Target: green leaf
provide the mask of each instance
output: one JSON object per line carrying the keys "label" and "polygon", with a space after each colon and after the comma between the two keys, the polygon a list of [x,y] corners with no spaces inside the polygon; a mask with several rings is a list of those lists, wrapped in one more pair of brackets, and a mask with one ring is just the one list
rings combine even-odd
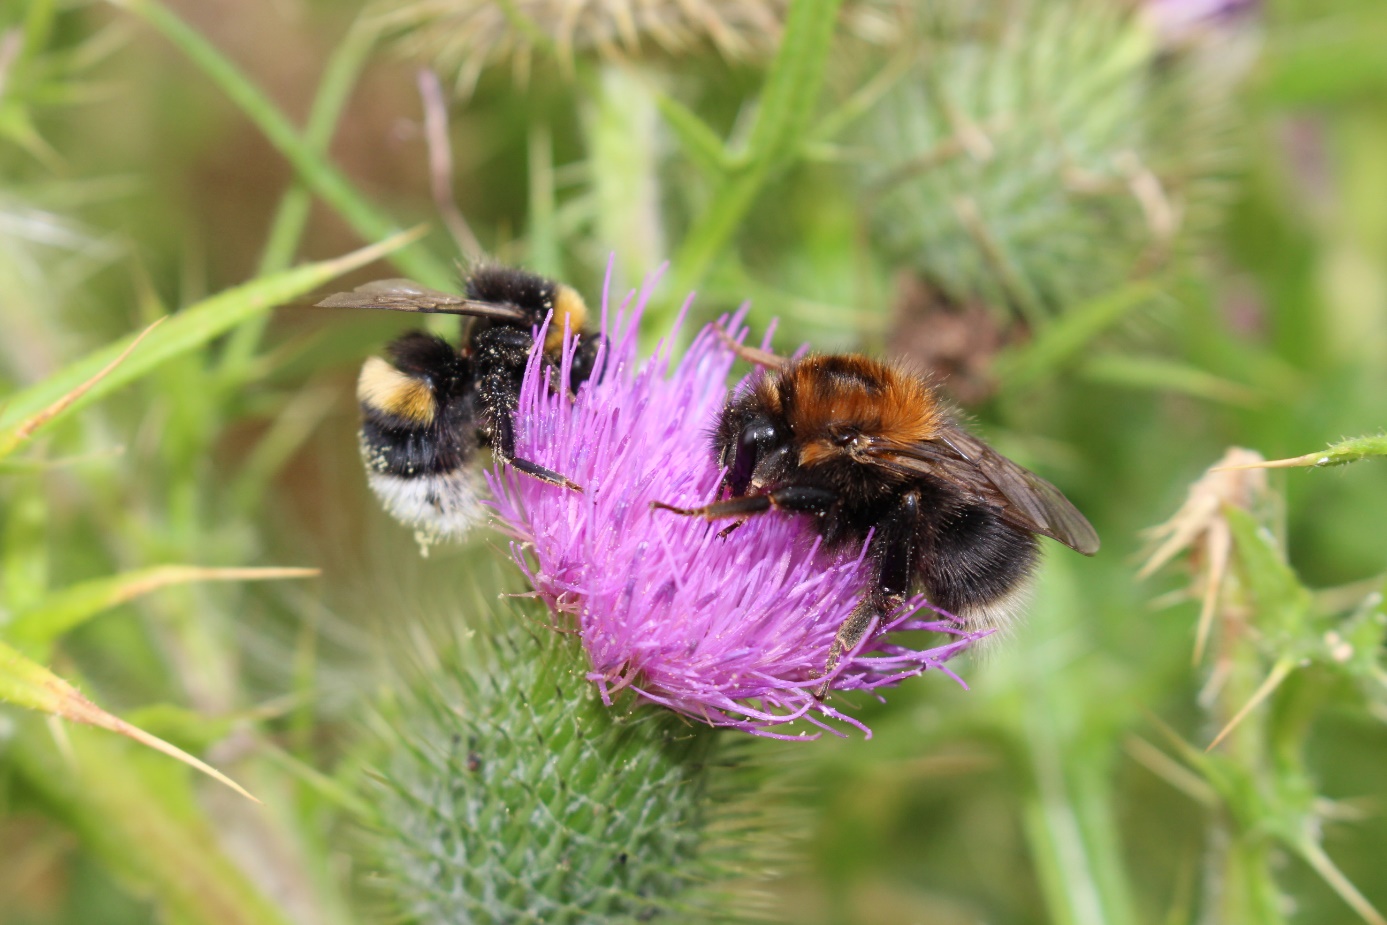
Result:
{"label": "green leaf", "polygon": [[1370,685],[1381,685],[1387,688],[1387,674],[1383,667],[1384,645],[1387,641],[1387,609],[1384,605],[1384,595],[1381,589],[1368,595],[1347,619],[1323,635],[1324,652],[1321,658],[1328,664],[1336,665],[1351,676]]}
{"label": "green leaf", "polygon": [[1255,406],[1261,402],[1263,394],[1251,387],[1215,375],[1181,362],[1164,358],[1114,354],[1108,353],[1094,356],[1082,363],[1078,374],[1088,381],[1134,388],[1177,393],[1200,399],[1241,406]]}
{"label": "green leaf", "polygon": [[[378,33],[363,15],[355,21],[342,41],[334,49],[323,74],[304,132],[304,144],[321,154],[327,151],[342,113],[375,44]],[[303,185],[296,184],[287,191],[281,200],[262,254],[259,269],[260,274],[279,271],[289,266],[309,217],[310,193]]]}
{"label": "green leaf", "polygon": [[167,586],[203,581],[245,581],[311,577],[319,574],[319,570],[308,568],[213,568],[188,565],[163,565],[86,581],[50,595],[33,606],[18,613],[4,631],[11,640],[23,646],[41,646],[52,641],[105,610]]}
{"label": "green leaf", "polygon": [[32,418],[89,382],[90,386],[62,408],[64,414],[72,413],[147,374],[164,362],[199,347],[243,321],[310,292],[346,272],[374,261],[418,236],[417,228],[335,259],[308,264],[233,287],[176,313],[145,337],[143,344],[126,361],[107,370],[139,337],[133,334],[96,350],[54,374],[6,398],[0,414],[0,435],[12,434]]}
{"label": "green leaf", "polygon": [[548,276],[562,276],[559,236],[555,216],[557,204],[554,171],[552,135],[547,124],[537,122],[531,125],[528,138],[529,220],[529,263],[537,271]]}
{"label": "green leaf", "polygon": [[147,335],[166,319],[161,317],[134,338],[125,349],[103,368],[99,370],[89,379],[81,383],[46,407],[0,433],[0,459],[3,459],[30,438],[35,432],[61,417],[81,398],[124,361]]}
{"label": "green leaf", "polygon": [[772,64],[759,100],[757,117],[749,135],[744,157],[747,162],[772,170],[784,166],[798,154],[801,143],[808,133],[817,106],[837,15],[841,0],[794,0],[788,12],[782,43]]}
{"label": "green leaf", "polygon": [[767,181],[797,157],[808,134],[821,89],[840,0],[795,0],[788,12],[784,34],[760,95],[757,114],[745,148],[734,157],[737,169],[726,175],[686,236],[672,264],[676,275],[668,291],[681,294],[695,287],[726,246]]}
{"label": "green leaf", "polygon": [[[123,882],[130,884],[159,908],[153,920],[181,925],[286,925],[290,921],[226,853],[222,846],[225,833],[216,829],[230,817],[221,813],[212,816],[191,785],[192,781],[175,766],[141,750],[131,750],[109,735],[81,727],[65,729],[58,747],[37,728],[22,729],[9,746],[8,756],[27,786],[41,796],[46,806],[59,807],[63,821],[82,839],[84,847]],[[291,860],[285,875],[294,876]]]}
{"label": "green leaf", "polygon": [[1130,313],[1156,296],[1158,290],[1152,282],[1144,281],[1130,284],[1071,308],[1037,330],[1034,340],[1009,350],[997,357],[995,368],[996,376],[1006,389],[1021,388],[1052,375],[1075,360],[1092,341],[1114,326]]}
{"label": "green leaf", "polygon": [[659,93],[653,95],[657,108],[672,131],[686,156],[706,175],[716,177],[726,174],[732,168],[732,160],[728,155],[721,139],[697,114],[677,100],[665,94]]}
{"label": "green leaf", "polygon": [[116,732],[185,763],[229,787],[252,801],[259,802],[239,785],[223,774],[195,757],[101,709],[81,695],[72,685],[4,643],[0,643],[0,701],[7,701],[23,707]]}
{"label": "green leaf", "polygon": [[260,718],[243,712],[211,716],[170,703],[155,703],[125,712],[127,721],[160,737],[190,751],[202,752],[230,735],[238,723]]}
{"label": "green leaf", "polygon": [[1308,621],[1312,608],[1312,597],[1285,560],[1273,536],[1247,511],[1225,504],[1224,515],[1231,530],[1240,571],[1255,604],[1258,630],[1280,651],[1303,642],[1309,633]]}
{"label": "green leaf", "polygon": [[1319,843],[1319,826],[1305,826],[1302,836],[1290,844],[1302,858],[1368,925],[1387,925],[1387,920],[1355,886],[1333,862]]}
{"label": "green leaf", "polygon": [[[378,33],[369,23],[374,21],[362,13],[333,51],[324,72],[304,131],[304,143],[320,155],[327,151],[341,115],[375,44]],[[312,205],[312,191],[300,180],[294,182],[282,196],[261,254],[257,276],[278,272],[291,266],[308,222]],[[259,343],[266,321],[263,316],[237,328],[229,341],[222,362],[223,378],[233,390],[249,375],[252,357]]]}

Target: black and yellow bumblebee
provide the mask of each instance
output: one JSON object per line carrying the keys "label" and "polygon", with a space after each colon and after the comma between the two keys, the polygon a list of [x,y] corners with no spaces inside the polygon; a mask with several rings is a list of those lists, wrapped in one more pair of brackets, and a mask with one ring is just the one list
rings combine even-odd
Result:
{"label": "black and yellow bumblebee", "polygon": [[964,429],[927,380],[904,367],[855,354],[805,356],[792,360],[729,342],[742,357],[767,368],[751,388],[730,398],[714,426],[712,448],[724,472],[717,501],[696,508],[657,507],[711,520],[750,517],[774,510],[810,517],[828,549],[867,548],[871,576],[861,603],[837,633],[824,670],[825,675],[879,622],[919,588],[931,603],[975,627],[1003,626],[1019,613],[1038,554],[1037,535],[1048,536],[1087,556],[1099,551],[1099,538],[1091,525],[1054,485],[1006,458]]}
{"label": "black and yellow bumblebee", "polygon": [[514,416],[535,330],[552,314],[543,349],[545,364],[558,366],[566,329],[579,338],[572,361],[570,385],[574,390],[592,375],[603,338],[587,330],[588,313],[584,300],[573,288],[524,270],[497,265],[481,265],[466,276],[465,295],[450,294],[403,279],[380,280],[321,300],[319,307],[386,310],[471,316],[459,344],[419,330],[402,335],[362,366],[357,388],[362,420],[359,438],[369,484],[391,516],[413,529],[422,544],[459,537],[483,519],[483,478],[474,463],[481,447],[489,447],[497,460],[527,475],[570,489],[580,489],[563,475],[515,455]]}

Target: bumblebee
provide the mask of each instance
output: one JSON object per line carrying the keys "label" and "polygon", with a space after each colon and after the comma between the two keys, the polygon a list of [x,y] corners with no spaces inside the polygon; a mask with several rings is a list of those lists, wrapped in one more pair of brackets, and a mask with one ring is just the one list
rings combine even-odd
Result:
{"label": "bumblebee", "polygon": [[1018,613],[1038,554],[1037,535],[1050,537],[1087,556],[1098,552],[1100,542],[1092,526],[1055,486],[1001,455],[962,428],[925,378],[904,368],[860,355],[811,355],[791,360],[728,341],[741,357],[768,368],[750,389],[729,399],[712,433],[715,455],[724,470],[718,500],[698,508],[655,505],[685,516],[741,520],[773,510],[810,517],[828,549],[867,548],[871,577],[862,601],[836,635],[823,673],[829,676],[841,658],[915,590],[922,590],[930,602],[972,625],[1003,626]]}
{"label": "bumblebee", "polygon": [[580,338],[572,361],[570,385],[575,389],[591,376],[602,338],[584,330],[588,312],[581,296],[573,289],[524,270],[485,264],[466,277],[464,297],[435,290],[405,279],[381,280],[321,300],[318,307],[373,309],[471,316],[459,345],[419,330],[405,334],[363,364],[356,389],[362,418],[359,440],[370,486],[390,515],[415,531],[422,545],[459,537],[482,519],[482,477],[472,463],[481,447],[490,447],[495,458],[520,472],[564,488],[580,489],[563,475],[515,455],[514,415],[535,329],[553,314],[543,347],[545,364],[558,366],[566,328]]}

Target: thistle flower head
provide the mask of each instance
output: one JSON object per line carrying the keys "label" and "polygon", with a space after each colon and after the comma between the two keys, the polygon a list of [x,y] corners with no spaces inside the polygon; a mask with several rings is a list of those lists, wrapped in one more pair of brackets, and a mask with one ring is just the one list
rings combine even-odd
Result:
{"label": "thistle flower head", "polygon": [[441,68],[457,71],[459,88],[470,89],[485,66],[509,62],[524,78],[536,52],[551,51],[570,64],[575,55],[595,52],[607,58],[635,58],[659,52],[679,57],[709,45],[731,60],[768,54],[778,40],[787,0],[656,0],[632,4],[623,0],[513,0],[505,4],[478,0],[415,0],[381,15],[382,24],[400,29],[400,42],[404,51],[435,60]]}
{"label": "thistle flower head", "polygon": [[[868,730],[812,694],[826,679],[832,691],[875,690],[934,668],[956,678],[944,664],[981,636],[918,600],[892,616],[826,678],[819,677],[838,628],[857,605],[869,575],[863,549],[832,554],[824,550],[807,519],[771,512],[721,536],[723,525],[651,509],[654,501],[690,506],[713,498],[721,476],[707,434],[726,401],[733,354],[710,327],[697,334],[682,361],[672,362],[667,341],[644,365],[636,362],[637,326],[652,283],[610,316],[605,296],[601,324],[609,340],[600,370],[571,400],[547,378],[536,354],[527,373],[517,415],[517,455],[564,474],[586,489],[579,494],[501,469],[489,475],[499,515],[515,538],[513,556],[554,612],[571,619],[591,662],[590,678],[606,696],[626,686],[656,703],[702,721],[778,737],[772,728],[801,718],[833,732],[832,718]],[[935,631],[946,636],[935,648],[917,649],[903,643],[898,634],[911,630]],[[744,336],[741,313],[724,321],[736,338]]]}

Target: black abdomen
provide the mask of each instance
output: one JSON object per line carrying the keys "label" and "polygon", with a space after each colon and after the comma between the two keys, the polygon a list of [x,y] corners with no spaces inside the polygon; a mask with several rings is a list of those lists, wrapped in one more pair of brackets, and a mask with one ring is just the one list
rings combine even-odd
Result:
{"label": "black abdomen", "polygon": [[925,550],[918,564],[918,574],[930,602],[956,615],[967,616],[968,612],[998,602],[1020,588],[1036,564],[1038,543],[1036,537],[1003,521],[994,509],[982,504],[970,504],[950,512],[933,524],[925,541]]}
{"label": "black abdomen", "polygon": [[478,448],[471,401],[465,398],[441,405],[439,419],[424,426],[413,425],[363,402],[360,438],[367,465],[372,471],[402,478],[417,478],[454,471],[467,465]]}

